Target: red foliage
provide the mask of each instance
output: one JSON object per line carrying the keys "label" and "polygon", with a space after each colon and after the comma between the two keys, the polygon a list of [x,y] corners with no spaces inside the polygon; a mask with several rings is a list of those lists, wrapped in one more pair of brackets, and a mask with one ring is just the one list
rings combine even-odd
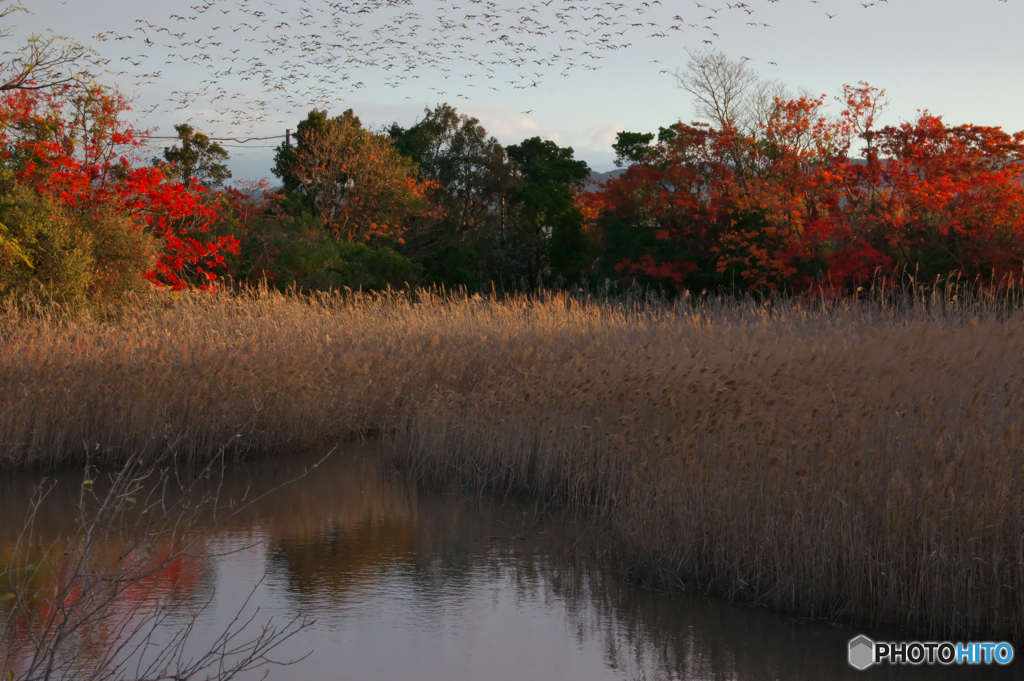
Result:
{"label": "red foliage", "polygon": [[215,276],[209,269],[224,264],[223,253],[238,251],[238,241],[232,236],[221,236],[213,240],[204,240],[197,235],[207,231],[217,212],[211,202],[204,200],[205,189],[199,186],[186,187],[155,168],[139,165],[144,145],[139,133],[120,116],[131,109],[122,96],[98,87],[84,89],[71,86],[54,91],[9,91],[0,96],[0,157],[14,168],[16,180],[84,214],[113,210],[129,218],[130,228],[149,231],[162,242],[162,252],[153,271],[144,274],[157,286],[180,290],[188,288],[190,280],[197,279],[201,289],[214,289]]}
{"label": "red foliage", "polygon": [[[1024,192],[1019,178],[1024,155],[1024,133],[1009,135],[998,128],[969,125],[950,127],[926,111],[915,122],[877,129],[873,125],[881,107],[882,92],[865,84],[844,87],[841,113],[832,119],[823,113],[824,98],[777,101],[777,112],[755,140],[733,130],[678,124],[623,174],[587,197],[586,204],[600,208],[604,219],[626,220],[634,229],[677,245],[687,256],[649,254],[622,259],[616,269],[627,279],[643,274],[680,289],[685,278],[698,271],[734,276],[749,289],[850,290],[895,267],[920,268],[932,275],[958,272],[998,282],[1007,276],[1019,276],[1024,259]],[[850,158],[853,143],[863,143],[863,161]]]}
{"label": "red foliage", "polygon": [[271,193],[269,181],[263,178],[258,180],[242,180],[227,188],[223,191],[223,195],[234,214],[242,233],[250,232],[250,223],[253,219],[264,215],[280,201],[281,195]]}
{"label": "red foliage", "polygon": [[625,278],[633,278],[641,274],[645,274],[654,278],[664,280],[671,283],[678,292],[685,289],[684,282],[687,276],[698,269],[698,265],[683,260],[677,256],[672,261],[659,263],[650,255],[643,255],[639,263],[633,263],[629,258],[618,263],[615,268]]}

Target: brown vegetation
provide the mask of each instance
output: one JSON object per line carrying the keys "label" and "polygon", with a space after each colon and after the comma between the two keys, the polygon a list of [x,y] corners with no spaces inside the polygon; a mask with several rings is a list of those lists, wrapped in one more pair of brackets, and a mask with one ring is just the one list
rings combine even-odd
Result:
{"label": "brown vegetation", "polygon": [[982,634],[1020,640],[1024,615],[1024,506],[1020,412],[1024,399],[1024,319],[982,301],[814,306],[786,303],[626,305],[556,296],[540,301],[468,298],[323,296],[312,300],[256,293],[183,298],[169,308],[103,324],[9,314],[0,330],[0,440],[4,467],[65,464],[174,450],[182,457],[208,458],[218,451],[308,446],[368,432],[384,432],[392,461],[423,480],[560,498],[605,525],[610,548],[640,575],[812,616],[891,624],[953,638]]}

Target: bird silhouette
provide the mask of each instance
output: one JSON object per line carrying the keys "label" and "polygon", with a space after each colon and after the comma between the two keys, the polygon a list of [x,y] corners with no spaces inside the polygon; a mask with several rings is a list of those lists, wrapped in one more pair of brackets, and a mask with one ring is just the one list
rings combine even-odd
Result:
{"label": "bird silhouette", "polygon": [[[164,108],[183,107],[198,116],[215,116],[231,125],[249,125],[272,110],[302,110],[314,102],[334,101],[358,90],[393,88],[401,93],[414,82],[445,81],[446,90],[433,93],[469,100],[474,78],[487,78],[489,90],[537,88],[550,76],[569,77],[575,72],[598,70],[608,56],[632,49],[632,44],[685,35],[688,27],[709,31],[699,44],[712,45],[726,35],[728,12],[741,12],[748,26],[769,27],[748,3],[728,1],[717,7],[695,0],[694,5],[704,13],[704,25],[686,22],[677,8],[664,7],[663,0],[596,0],[586,4],[569,0],[537,0],[517,3],[506,0],[473,0],[415,4],[401,0],[298,0],[289,4],[257,0],[200,0],[195,4],[158,20],[146,4],[137,5],[133,36],[106,30],[95,39],[115,45],[134,45],[143,49],[107,54],[138,71],[121,73],[151,86],[161,75],[148,62],[180,65],[192,87],[175,92]],[[220,114],[209,104],[229,99],[237,104]],[[860,2],[866,9],[888,1]],[[719,19],[717,29],[706,23]]]}

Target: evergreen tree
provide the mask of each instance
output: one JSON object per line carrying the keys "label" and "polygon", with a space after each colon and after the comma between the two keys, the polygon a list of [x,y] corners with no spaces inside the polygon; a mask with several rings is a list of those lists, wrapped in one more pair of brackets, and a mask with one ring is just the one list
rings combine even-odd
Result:
{"label": "evergreen tree", "polygon": [[218,188],[233,176],[224,162],[230,156],[218,143],[210,140],[208,136],[186,124],[174,125],[180,144],[164,148],[163,159],[154,159],[154,165],[162,167],[188,187],[190,183],[195,182],[207,188]]}
{"label": "evergreen tree", "polygon": [[551,141],[535,137],[507,148],[508,155],[515,161],[520,186],[510,196],[516,219],[506,221],[510,229],[506,235],[508,254],[515,273],[531,286],[576,282],[583,278],[592,260],[592,245],[583,230],[583,217],[574,202],[575,195],[583,190],[590,175],[590,170],[585,161],[574,159],[572,147],[563,148]]}

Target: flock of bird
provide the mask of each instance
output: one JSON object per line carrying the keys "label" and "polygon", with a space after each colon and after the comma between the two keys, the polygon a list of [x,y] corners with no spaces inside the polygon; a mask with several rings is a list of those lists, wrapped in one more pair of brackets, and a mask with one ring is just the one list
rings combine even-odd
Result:
{"label": "flock of bird", "polygon": [[[721,6],[673,0],[671,10],[660,0],[511,0],[202,0],[165,18],[137,18],[133,30],[107,31],[93,38],[139,46],[138,52],[106,66],[118,76],[133,78],[137,84],[158,82],[166,69],[199,68],[194,87],[170,92],[171,108],[216,111],[206,123],[221,123],[236,127],[259,123],[271,112],[295,114],[321,103],[332,103],[364,88],[400,88],[410,83],[429,81],[438,101],[468,100],[477,91],[533,88],[549,77],[569,77],[574,71],[598,69],[601,59],[640,42],[688,33],[684,44],[695,47],[713,45],[725,12],[742,13],[747,25],[756,29],[772,28],[768,23],[756,21],[755,10],[748,2],[727,2]],[[780,0],[750,0],[777,4]]]}

